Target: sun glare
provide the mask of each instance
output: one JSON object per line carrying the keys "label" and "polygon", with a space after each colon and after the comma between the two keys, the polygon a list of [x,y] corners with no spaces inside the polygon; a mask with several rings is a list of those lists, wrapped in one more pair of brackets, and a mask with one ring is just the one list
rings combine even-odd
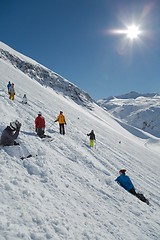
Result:
{"label": "sun glare", "polygon": [[134,24],[131,25],[126,27],[126,29],[112,29],[110,32],[110,34],[121,35],[123,35],[127,37],[129,41],[130,40],[134,40],[138,39],[140,34],[141,34],[141,32],[139,28],[140,27]]}
{"label": "sun glare", "polygon": [[126,29],[127,38],[132,39],[130,40],[137,39],[140,33],[139,27],[134,25],[130,25],[132,26],[129,26],[127,30]]}
{"label": "sun glare", "polygon": [[124,26],[126,26],[122,29],[111,29],[106,33],[109,34],[114,35],[121,36],[118,43],[117,48],[117,52],[122,55],[123,54],[129,50],[129,49],[132,50],[134,49],[134,46],[141,46],[142,42],[143,42],[142,39],[144,32],[144,30],[141,30],[140,25],[142,28],[142,25],[140,24],[136,24],[132,23],[129,25],[124,23]]}

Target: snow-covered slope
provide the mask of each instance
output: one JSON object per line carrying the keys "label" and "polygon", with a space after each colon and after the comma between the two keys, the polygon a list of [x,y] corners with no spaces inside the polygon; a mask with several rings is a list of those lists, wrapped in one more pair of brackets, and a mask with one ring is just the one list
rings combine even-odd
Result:
{"label": "snow-covered slope", "polygon": [[[59,239],[76,240],[137,240],[141,239],[150,240],[160,240],[160,189],[159,185],[160,179],[160,166],[159,162],[160,142],[158,138],[122,123],[120,124],[104,110],[95,104],[90,102],[91,110],[76,103],[70,98],[48,87],[42,85],[23,72],[7,59],[1,57],[0,62],[0,132],[12,121],[17,119],[23,124],[18,140],[21,145],[25,145],[32,154],[38,154],[38,156],[23,161],[15,157],[10,157],[3,148],[1,148],[0,169],[0,203],[1,207],[0,214],[0,240],[15,240],[19,239],[32,240]],[[114,180],[122,167],[126,168],[137,189],[141,191],[150,200],[151,206],[145,204],[121,188]],[[34,130],[34,120],[39,110],[46,119],[46,132],[55,139],[51,142],[45,142],[36,136]],[[58,131],[58,123],[52,124],[60,110],[64,111],[67,120],[66,135],[61,136]],[[14,102],[8,99],[6,85],[9,80],[15,83],[16,96]],[[96,147],[91,150],[88,146],[88,139],[86,135],[91,129],[95,129],[96,139]],[[28,105],[24,105],[20,102],[25,92],[28,98]]]}
{"label": "snow-covered slope", "polygon": [[88,108],[91,108],[91,104],[93,100],[88,94],[73,84],[56,73],[52,71],[33,60],[23,55],[12,49],[8,46],[1,42],[0,43],[0,58],[10,63],[16,68],[18,69],[31,78],[37,81],[44,86],[53,88],[56,92],[60,92],[62,94],[67,97],[68,96],[80,105],[82,105]]}
{"label": "snow-covered slope", "polygon": [[154,93],[148,94],[141,94],[134,92],[132,92],[121,96],[111,97],[107,99],[98,100],[98,104],[103,107],[110,113],[114,116],[131,125],[141,129],[157,137],[160,137],[160,95]]}

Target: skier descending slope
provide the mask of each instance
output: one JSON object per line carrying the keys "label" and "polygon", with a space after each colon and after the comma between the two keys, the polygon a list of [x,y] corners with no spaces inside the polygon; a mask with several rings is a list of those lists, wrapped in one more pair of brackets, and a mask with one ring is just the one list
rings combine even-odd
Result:
{"label": "skier descending slope", "polygon": [[88,134],[86,135],[90,137],[90,147],[94,147],[94,141],[96,140],[94,131],[92,129],[91,132]]}
{"label": "skier descending slope", "polygon": [[139,193],[136,192],[133,184],[129,177],[125,174],[126,170],[125,169],[121,169],[119,172],[120,176],[115,179],[115,181],[119,184],[125,189],[135,196],[142,201],[148,204],[149,206],[149,201],[145,198],[143,194]]}

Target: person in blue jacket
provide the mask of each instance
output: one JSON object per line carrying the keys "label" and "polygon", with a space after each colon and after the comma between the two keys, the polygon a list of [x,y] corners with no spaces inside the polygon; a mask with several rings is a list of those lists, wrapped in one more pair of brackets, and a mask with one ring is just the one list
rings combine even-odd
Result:
{"label": "person in blue jacket", "polygon": [[135,190],[135,188],[130,178],[125,174],[126,170],[125,169],[121,169],[119,172],[120,176],[115,179],[116,182],[125,189],[132,194],[142,201],[147,203],[149,206],[149,201],[145,198],[143,194],[139,193],[138,194]]}
{"label": "person in blue jacket", "polygon": [[8,93],[9,95],[9,89],[11,86],[11,82],[9,81],[7,85]]}

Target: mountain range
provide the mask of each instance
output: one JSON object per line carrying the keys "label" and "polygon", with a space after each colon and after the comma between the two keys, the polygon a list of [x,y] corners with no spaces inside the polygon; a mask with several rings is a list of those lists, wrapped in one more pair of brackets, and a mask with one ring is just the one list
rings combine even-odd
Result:
{"label": "mountain range", "polygon": [[160,95],[156,93],[151,93],[143,94],[135,92],[131,92],[126,94],[118,96],[112,97],[114,96],[104,99],[98,100],[97,103],[105,109],[111,114],[117,118],[128,124],[140,129],[141,129],[157,137],[160,137]]}

